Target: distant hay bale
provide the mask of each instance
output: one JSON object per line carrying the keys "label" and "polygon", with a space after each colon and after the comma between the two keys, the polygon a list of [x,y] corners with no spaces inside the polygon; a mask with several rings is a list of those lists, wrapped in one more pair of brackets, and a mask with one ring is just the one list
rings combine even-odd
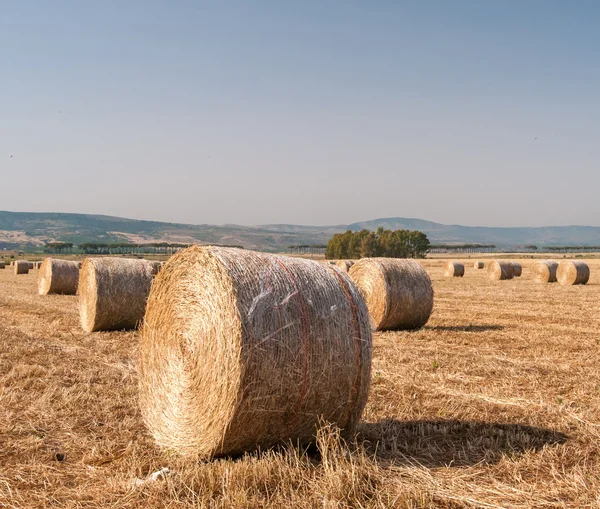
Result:
{"label": "distant hay bale", "polygon": [[485,268],[485,265],[483,261],[475,261],[473,266],[474,268],[475,269],[480,270]]}
{"label": "distant hay bale", "polygon": [[330,422],[351,434],[359,420],[368,397],[372,348],[368,312],[356,286],[345,273],[334,267],[308,260],[230,248],[193,246],[172,257],[156,277],[149,297],[140,344],[139,369],[140,406],[144,420],[159,445],[182,454],[206,458],[236,454],[281,443],[307,444],[313,441],[317,427],[324,422]]}
{"label": "distant hay bale", "polygon": [[109,257],[101,258],[86,258],[83,262],[80,272],[79,285],[79,305],[81,325],[84,331],[89,332],[105,330],[118,330],[135,328],[143,318],[145,311],[146,303],[152,282],[152,265],[145,260]]}
{"label": "distant hay bale", "polygon": [[82,261],[78,261],[77,264],[78,262],[78,268],[81,269],[82,267]]}
{"label": "distant hay bale", "polygon": [[29,262],[21,260],[19,260],[14,262],[14,274],[18,275],[23,274],[28,274],[29,272]]}
{"label": "distant hay bale", "polygon": [[150,261],[149,263],[151,264],[152,268],[152,273],[153,275],[157,275],[163,267],[164,263],[159,261]]}
{"label": "distant hay bale", "polygon": [[5,261],[0,261],[0,269],[5,269],[6,264]]}
{"label": "distant hay bale", "polygon": [[521,277],[522,273],[522,266],[520,263],[516,262],[511,262],[513,267],[513,277]]}
{"label": "distant hay bale", "polygon": [[355,262],[350,260],[339,260],[335,262],[335,265],[341,269],[345,272],[348,272]]}
{"label": "distant hay bale", "polygon": [[444,277],[463,277],[465,270],[463,263],[457,262],[449,261],[446,266],[444,273]]}
{"label": "distant hay bale", "polygon": [[349,275],[356,283],[367,305],[371,320],[371,324],[374,330],[408,329],[416,329],[425,325],[431,314],[433,307],[433,289],[431,281],[427,273],[418,262],[412,260],[388,258],[366,258],[358,261],[350,270]]}
{"label": "distant hay bale", "polygon": [[47,258],[42,263],[38,277],[38,292],[40,295],[55,294],[60,294],[75,295],[77,291],[79,276],[78,262],[72,261]]}
{"label": "distant hay bale", "polygon": [[512,263],[509,261],[498,260],[494,260],[488,264],[488,276],[493,280],[505,280],[512,279],[514,275],[514,271]]}
{"label": "distant hay bale", "polygon": [[564,286],[567,285],[585,285],[589,281],[590,273],[589,267],[585,262],[576,260],[564,260],[566,261],[561,261],[558,267],[556,276],[559,283]]}
{"label": "distant hay bale", "polygon": [[541,261],[538,261],[531,265],[531,269],[532,277],[535,282],[542,283],[552,283],[557,281],[557,276],[558,262],[551,260],[545,260]]}
{"label": "distant hay bale", "polygon": [[37,269],[41,269],[41,267],[43,263],[43,261],[39,261],[35,262],[35,268]]}
{"label": "distant hay bale", "polygon": [[33,270],[35,267],[35,263],[33,262],[27,262],[29,267],[29,270]]}

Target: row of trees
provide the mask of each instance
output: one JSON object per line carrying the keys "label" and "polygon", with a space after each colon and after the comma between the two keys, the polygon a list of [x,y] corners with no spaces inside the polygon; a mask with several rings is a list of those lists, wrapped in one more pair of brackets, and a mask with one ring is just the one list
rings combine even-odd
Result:
{"label": "row of trees", "polygon": [[399,230],[393,231],[379,227],[376,232],[365,230],[355,232],[349,230],[342,234],[335,234],[327,244],[326,259],[354,259],[366,257],[424,258],[431,245],[425,233],[419,231]]}

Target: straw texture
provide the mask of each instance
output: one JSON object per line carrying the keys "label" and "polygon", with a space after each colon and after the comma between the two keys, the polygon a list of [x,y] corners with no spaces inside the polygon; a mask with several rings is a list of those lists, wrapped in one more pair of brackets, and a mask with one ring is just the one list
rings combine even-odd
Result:
{"label": "straw texture", "polygon": [[366,258],[358,261],[350,270],[349,275],[357,284],[369,310],[372,328],[376,330],[405,329],[416,329],[422,327],[429,320],[433,307],[433,289],[431,281],[428,275],[419,263],[413,260],[388,258]]}
{"label": "straw texture", "polygon": [[520,263],[516,262],[510,262],[512,263],[513,271],[513,277],[520,277],[522,274],[522,266]]}
{"label": "straw texture", "polygon": [[589,281],[590,273],[589,267],[585,262],[577,260],[566,260],[560,262],[557,271],[557,280],[562,285],[585,285]]}
{"label": "straw texture", "polygon": [[158,443],[181,454],[207,458],[235,454],[288,441],[303,444],[312,442],[320,422],[328,421],[351,433],[359,420],[367,399],[370,380],[372,343],[367,310],[358,290],[349,277],[337,268],[307,260],[229,248],[193,246],[171,257],[155,279],[148,302],[140,348],[140,406],[146,423]]}
{"label": "straw texture", "polygon": [[557,275],[558,262],[551,260],[544,260],[542,261],[538,261],[532,264],[531,268],[532,278],[535,282],[542,283],[552,283],[557,281],[556,275]]}
{"label": "straw texture", "polygon": [[485,265],[483,261],[475,261],[473,266],[474,268],[475,269],[480,270],[485,268]]}
{"label": "straw texture", "polygon": [[463,264],[458,262],[449,261],[446,266],[444,274],[445,277],[463,277],[464,275],[465,269]]}
{"label": "straw texture", "polygon": [[488,276],[493,280],[505,280],[512,279],[514,275],[512,263],[509,261],[495,260],[488,264]]}
{"label": "straw texture", "polygon": [[108,257],[104,258],[86,258],[83,262],[80,272],[79,289],[79,305],[81,325],[84,331],[89,332],[104,330],[118,330],[135,328],[143,318],[152,280],[152,265],[146,260]]}
{"label": "straw texture", "polygon": [[18,275],[21,274],[28,274],[29,272],[29,262],[20,260],[15,260],[13,265],[14,269],[14,274]]}
{"label": "straw texture", "polygon": [[77,291],[79,276],[78,262],[72,261],[46,258],[42,263],[38,276],[38,292],[40,295],[55,294],[66,294],[75,295]]}
{"label": "straw texture", "polygon": [[355,262],[350,260],[339,260],[335,262],[335,265],[345,272],[348,272]]}

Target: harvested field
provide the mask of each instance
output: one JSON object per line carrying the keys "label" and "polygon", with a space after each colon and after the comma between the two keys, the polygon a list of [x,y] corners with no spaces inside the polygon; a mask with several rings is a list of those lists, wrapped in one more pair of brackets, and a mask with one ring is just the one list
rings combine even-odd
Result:
{"label": "harvested field", "polygon": [[[428,324],[422,330],[374,333],[372,389],[355,444],[342,445],[333,431],[321,434],[317,450],[304,454],[292,448],[209,462],[189,462],[157,448],[143,425],[137,403],[137,349],[140,331],[84,333],[80,330],[76,296],[37,296],[37,273],[15,276],[12,271],[0,271],[0,507],[143,507],[336,508],[359,507],[443,508],[492,507],[598,507],[600,503],[600,340],[597,332],[600,325],[600,260],[587,260],[592,274],[588,285],[563,286],[535,284],[529,269],[533,260],[522,260],[523,277],[502,282],[489,280],[485,271],[467,270],[463,278],[443,278],[445,259],[423,261],[435,285],[435,307]],[[164,468],[170,471],[152,481],[150,475]]]}

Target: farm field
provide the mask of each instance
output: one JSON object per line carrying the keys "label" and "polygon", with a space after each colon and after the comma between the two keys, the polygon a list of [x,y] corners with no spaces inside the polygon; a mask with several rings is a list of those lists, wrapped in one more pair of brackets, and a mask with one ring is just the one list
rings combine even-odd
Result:
{"label": "farm field", "polygon": [[[157,448],[143,425],[137,405],[137,332],[83,333],[80,328],[76,296],[37,296],[37,270],[16,277],[10,269],[0,270],[0,507],[188,507],[291,508],[400,507],[404,508],[519,507],[600,507],[600,259],[590,259],[591,279],[587,286],[562,287],[557,284],[537,284],[530,280],[530,258],[522,259],[523,277],[507,281],[489,281],[486,270],[475,270],[466,258],[464,278],[443,278],[445,259],[422,260],[435,288],[435,307],[428,325],[420,331],[375,333],[371,393],[355,442],[341,444],[333,430],[322,432],[316,450],[298,451],[291,447],[230,459],[191,463]],[[170,470],[152,481],[151,474],[166,468]]]}

